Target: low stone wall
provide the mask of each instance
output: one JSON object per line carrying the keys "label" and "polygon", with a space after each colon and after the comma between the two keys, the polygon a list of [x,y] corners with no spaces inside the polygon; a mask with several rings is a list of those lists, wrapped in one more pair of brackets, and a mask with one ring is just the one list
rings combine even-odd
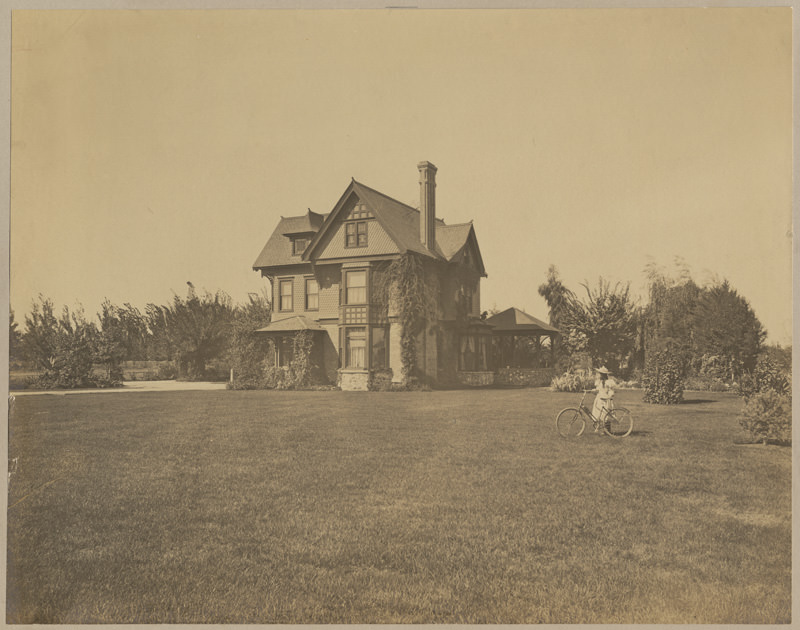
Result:
{"label": "low stone wall", "polygon": [[489,386],[495,383],[495,376],[494,372],[481,371],[477,372],[458,371],[457,376],[458,381],[461,385],[470,386]]}
{"label": "low stone wall", "polygon": [[368,391],[369,387],[369,373],[365,371],[353,371],[339,370],[339,386],[342,391]]}
{"label": "low stone wall", "polygon": [[500,368],[496,371],[494,385],[522,387],[534,387],[549,386],[552,380],[555,376],[555,370],[552,368]]}

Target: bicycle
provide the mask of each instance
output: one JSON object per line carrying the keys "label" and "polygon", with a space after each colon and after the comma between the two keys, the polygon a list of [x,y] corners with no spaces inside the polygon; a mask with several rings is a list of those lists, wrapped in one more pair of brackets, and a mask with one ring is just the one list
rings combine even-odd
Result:
{"label": "bicycle", "polygon": [[587,420],[591,421],[593,428],[615,438],[622,438],[631,434],[633,427],[633,419],[629,410],[620,406],[609,410],[604,409],[601,418],[595,418],[591,411],[584,403],[587,393],[592,390],[583,390],[583,395],[578,408],[565,408],[556,415],[556,425],[559,435],[565,438],[580,437],[586,428]]}

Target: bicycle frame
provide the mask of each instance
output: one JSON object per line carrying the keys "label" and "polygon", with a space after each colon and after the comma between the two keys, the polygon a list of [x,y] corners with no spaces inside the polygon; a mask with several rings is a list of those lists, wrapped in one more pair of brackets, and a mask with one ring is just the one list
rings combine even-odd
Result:
{"label": "bicycle frame", "polygon": [[[622,406],[609,409],[604,406],[599,417],[595,417],[592,411],[585,403],[587,394],[592,390],[583,390],[583,395],[578,406],[564,409],[556,415],[557,428],[562,437],[577,437],[581,435],[588,424],[598,431],[616,438],[625,437],[630,434],[633,428],[633,423],[630,412]],[[566,425],[562,425],[561,421],[562,417],[567,421]],[[574,423],[579,416],[580,426]]]}
{"label": "bicycle frame", "polygon": [[[583,396],[580,402],[579,406],[579,410],[584,414],[591,420],[595,428],[601,425],[602,419],[594,416],[592,411],[584,404],[585,399],[588,393],[594,390],[583,390]],[[608,414],[608,409],[603,408],[602,412],[603,416]]]}

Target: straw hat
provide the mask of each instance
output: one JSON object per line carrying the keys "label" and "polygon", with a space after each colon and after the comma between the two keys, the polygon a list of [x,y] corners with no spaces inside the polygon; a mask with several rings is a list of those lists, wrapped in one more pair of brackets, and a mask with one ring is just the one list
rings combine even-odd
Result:
{"label": "straw hat", "polygon": [[595,371],[599,373],[608,375],[612,373],[604,366],[601,367],[596,369]]}

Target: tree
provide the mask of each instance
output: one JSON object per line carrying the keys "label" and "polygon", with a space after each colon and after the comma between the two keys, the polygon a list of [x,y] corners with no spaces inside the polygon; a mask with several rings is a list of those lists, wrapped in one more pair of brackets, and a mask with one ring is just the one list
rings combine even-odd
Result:
{"label": "tree", "polygon": [[163,320],[163,332],[173,353],[179,377],[197,380],[206,377],[207,364],[210,360],[220,357],[227,348],[230,335],[230,325],[233,318],[233,310],[230,299],[222,290],[212,294],[208,292],[198,297],[192,284],[188,282],[189,290],[186,300],[175,295],[171,304],[161,307],[148,308],[156,320]]}
{"label": "tree", "polygon": [[122,332],[122,342],[125,348],[125,359],[133,361],[147,360],[150,356],[152,343],[152,335],[148,329],[147,318],[140,310],[129,303],[125,303],[121,306],[115,306],[114,311],[120,328]]}
{"label": "tree", "polygon": [[147,326],[148,334],[148,341],[146,355],[148,360],[172,361],[174,357],[173,347],[168,332],[168,318],[167,314],[169,307],[151,303],[146,305],[144,318]]}
{"label": "tree", "polygon": [[19,362],[22,358],[21,348],[22,338],[22,334],[18,327],[13,309],[9,307],[9,360],[11,364]]}
{"label": "tree", "polygon": [[55,315],[52,301],[40,295],[38,302],[34,302],[31,313],[25,317],[26,330],[22,340],[26,353],[39,373],[38,382],[43,387],[62,387],[66,388],[85,387],[94,384],[92,372],[94,343],[97,332],[94,324],[87,322],[79,306],[73,313],[65,306],[59,318]]}
{"label": "tree", "polygon": [[539,286],[538,291],[539,295],[543,297],[548,305],[549,313],[549,323],[554,327],[558,328],[569,306],[570,299],[574,299],[574,293],[564,286],[560,279],[558,271],[555,265],[550,265],[547,273],[546,282]]}
{"label": "tree", "polygon": [[101,310],[97,315],[100,325],[94,340],[94,362],[102,366],[104,373],[101,381],[102,385],[120,385],[123,379],[122,362],[127,357],[126,336],[126,331],[120,315],[121,310],[106,299],[101,306]]}
{"label": "tree", "polygon": [[[555,265],[550,265],[547,272],[546,281],[538,287],[538,292],[546,301],[549,311],[549,324],[561,331],[562,321],[567,311],[570,300],[574,298],[574,294],[567,288],[562,283]],[[557,361],[563,361],[566,357],[565,343],[558,337],[552,340],[553,348],[553,353]]]}
{"label": "tree", "polygon": [[642,323],[644,335],[644,350],[646,354],[668,350],[682,366],[681,370],[685,374],[691,362],[694,331],[694,313],[702,290],[692,279],[689,269],[680,259],[676,259],[678,278],[667,275],[665,271],[653,263],[648,264],[645,270],[648,281],[649,302],[642,312]]}
{"label": "tree", "polygon": [[635,306],[630,296],[629,285],[621,285],[617,283],[613,287],[601,277],[595,290],[591,289],[586,283],[582,284],[586,292],[585,302],[580,301],[573,293],[567,299],[567,305],[560,318],[562,327],[569,333],[565,341],[571,351],[584,351],[588,353],[594,365],[604,364],[617,374],[629,357],[634,347],[637,327]]}
{"label": "tree", "polygon": [[262,335],[258,335],[254,332],[270,323],[271,305],[267,297],[256,294],[250,294],[248,303],[235,309],[232,325],[230,348],[230,363],[233,370],[233,386],[237,389],[251,389],[263,387],[265,362],[273,357],[273,342]]}
{"label": "tree", "polygon": [[738,379],[746,371],[752,371],[765,338],[766,333],[746,299],[741,296],[725,281],[704,290],[698,299],[692,320],[694,335],[693,343],[695,359],[704,357],[708,363],[714,357],[730,379]]}

